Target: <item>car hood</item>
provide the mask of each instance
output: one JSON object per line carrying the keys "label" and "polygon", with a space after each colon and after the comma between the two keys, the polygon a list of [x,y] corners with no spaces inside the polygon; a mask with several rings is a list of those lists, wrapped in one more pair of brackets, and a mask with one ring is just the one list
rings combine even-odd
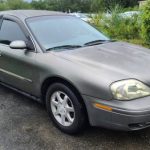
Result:
{"label": "car hood", "polygon": [[99,45],[86,47],[74,50],[64,50],[66,51],[53,52],[57,55],[63,58],[85,67],[92,70],[96,70],[101,74],[109,76],[115,80],[125,79],[130,78],[136,78],[136,79],[148,82],[150,81],[150,50],[146,48],[144,48],[140,46],[135,45],[124,42],[109,42],[111,43],[106,43]]}

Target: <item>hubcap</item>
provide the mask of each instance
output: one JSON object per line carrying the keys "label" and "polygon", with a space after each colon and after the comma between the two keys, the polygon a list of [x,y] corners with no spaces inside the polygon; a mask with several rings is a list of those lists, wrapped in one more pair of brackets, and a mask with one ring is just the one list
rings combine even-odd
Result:
{"label": "hubcap", "polygon": [[65,126],[71,126],[73,124],[75,117],[75,113],[73,104],[71,100],[68,95],[63,92],[59,91],[56,91],[56,92],[52,94],[51,99],[51,105],[50,103],[51,107],[51,108],[53,115],[57,121],[58,122],[62,125]]}

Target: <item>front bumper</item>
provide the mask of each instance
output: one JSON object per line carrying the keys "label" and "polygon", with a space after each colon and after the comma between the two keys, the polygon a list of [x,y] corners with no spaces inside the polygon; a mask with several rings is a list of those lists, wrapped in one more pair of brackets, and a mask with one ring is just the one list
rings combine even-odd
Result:
{"label": "front bumper", "polygon": [[[139,99],[129,101],[107,100],[103,100],[96,98],[91,97],[83,95],[84,102],[85,102],[88,114],[90,124],[93,126],[99,126],[112,129],[129,131],[142,129],[150,126],[150,97],[147,97]],[[112,108],[112,111],[105,110],[100,108],[96,108],[94,105],[95,103],[110,107]]]}

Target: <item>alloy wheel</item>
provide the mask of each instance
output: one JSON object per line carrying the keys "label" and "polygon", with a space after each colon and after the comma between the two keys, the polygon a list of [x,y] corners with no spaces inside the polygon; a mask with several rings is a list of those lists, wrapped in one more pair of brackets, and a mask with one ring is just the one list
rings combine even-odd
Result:
{"label": "alloy wheel", "polygon": [[51,97],[50,103],[52,112],[54,117],[57,121],[57,122],[66,127],[72,125],[75,119],[75,112],[73,104],[71,100],[67,94],[61,91],[57,91],[53,93]]}

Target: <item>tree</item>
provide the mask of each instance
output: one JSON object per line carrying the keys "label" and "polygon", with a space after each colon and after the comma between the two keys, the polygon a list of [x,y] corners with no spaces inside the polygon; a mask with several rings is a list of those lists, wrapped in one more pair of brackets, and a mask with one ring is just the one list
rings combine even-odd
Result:
{"label": "tree", "polygon": [[33,0],[31,3],[31,7],[38,10],[42,9],[40,10],[45,9],[46,9],[46,5],[47,5],[45,1],[41,0],[36,1],[38,0]]}
{"label": "tree", "polygon": [[110,10],[116,6],[117,5],[119,5],[123,7],[131,7],[136,5],[138,1],[139,0],[34,0],[30,3],[28,3],[23,0],[0,0],[0,10],[11,9],[29,9],[31,8],[36,9],[53,10],[67,12],[70,10],[72,12],[78,11],[85,12],[93,12],[106,11]]}
{"label": "tree", "polygon": [[3,10],[13,9],[11,10],[18,9],[30,9],[31,8],[29,3],[25,2],[22,0],[12,0],[14,1],[10,0],[0,0],[0,8],[1,12]]}
{"label": "tree", "polygon": [[14,9],[12,10],[19,9],[30,9],[31,8],[29,3],[26,2],[22,0],[12,0],[14,1],[10,0],[6,0],[8,1],[6,3],[9,9]]}
{"label": "tree", "polygon": [[105,9],[104,3],[105,5],[104,0],[91,0],[89,4],[90,4],[90,10],[91,12],[95,12],[104,11]]}
{"label": "tree", "polygon": [[114,8],[115,8],[116,5],[118,5],[122,7],[122,8],[133,7],[139,4],[138,3],[139,0],[97,0],[99,1],[103,1],[103,4],[106,11],[108,11]]}

